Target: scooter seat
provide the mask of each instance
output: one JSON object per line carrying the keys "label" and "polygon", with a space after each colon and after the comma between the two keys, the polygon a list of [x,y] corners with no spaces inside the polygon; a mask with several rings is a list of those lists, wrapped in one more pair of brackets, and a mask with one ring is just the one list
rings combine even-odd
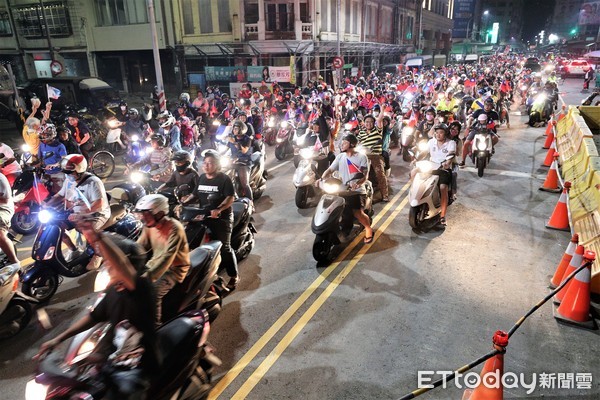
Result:
{"label": "scooter seat", "polygon": [[232,205],[232,210],[234,218],[233,225],[233,226],[237,226],[241,220],[244,214],[248,208],[249,207],[248,203],[249,202],[243,201],[247,199],[239,199],[235,201],[234,201]]}
{"label": "scooter seat", "polygon": [[182,207],[182,209],[180,213],[180,221],[183,222],[189,222],[193,220],[196,216],[200,215],[204,215],[208,212],[204,209],[202,209],[195,207]]}
{"label": "scooter seat", "polygon": [[179,363],[189,361],[190,354],[198,346],[197,341],[199,337],[196,334],[197,325],[189,318],[183,318],[175,319],[158,329],[157,334],[157,346],[159,354],[162,359],[161,368],[165,371],[178,371]]}
{"label": "scooter seat", "polygon": [[106,222],[100,229],[101,230],[105,230],[109,228],[115,224],[123,218],[127,213],[127,211],[123,205],[117,204],[112,204],[110,205],[111,211],[111,216]]}

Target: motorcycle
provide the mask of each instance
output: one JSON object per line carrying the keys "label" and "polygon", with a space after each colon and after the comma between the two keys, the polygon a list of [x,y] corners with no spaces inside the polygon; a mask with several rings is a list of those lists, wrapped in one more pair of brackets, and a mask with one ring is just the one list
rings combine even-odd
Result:
{"label": "motorcycle", "polygon": [[500,124],[506,124],[506,128],[510,128],[510,119],[509,114],[511,103],[508,97],[508,95],[504,96],[502,100],[498,102],[498,112],[500,120]]}
{"label": "motorcycle", "polygon": [[297,168],[301,160],[300,150],[304,148],[307,139],[311,133],[311,129],[306,125],[304,124],[299,126],[295,129],[292,141],[294,155],[293,158],[294,167]]}
{"label": "motorcycle", "polygon": [[477,130],[472,143],[472,151],[471,158],[477,169],[479,178],[483,176],[485,167],[489,164],[493,151],[492,135],[489,128],[476,128]]}
{"label": "motorcycle", "polygon": [[[163,325],[156,332],[157,345],[162,357],[161,373],[152,379],[147,393],[151,393],[152,399],[163,400],[179,400],[206,397],[211,388],[211,380],[213,367],[220,364],[220,360],[212,354],[212,350],[207,344],[207,339],[210,329],[209,317],[204,309],[185,313]],[[35,379],[27,383],[25,396],[27,400],[53,399],[100,399],[104,397],[108,389],[100,374],[101,365],[91,362],[86,358],[77,357],[70,362],[66,362],[59,354],[51,353],[39,363]],[[87,341],[82,344],[81,350],[94,349],[96,344],[103,338],[107,343],[109,329],[105,328],[97,333],[99,337],[88,345]]]}
{"label": "motorcycle", "polygon": [[[344,195],[355,194],[349,191],[349,182],[343,183],[340,179],[331,177],[320,183],[321,189],[325,192],[322,196],[316,208],[311,225],[312,232],[316,235],[312,248],[313,258],[318,262],[325,262],[329,260],[331,256],[333,248],[346,240],[341,234],[350,233],[353,223],[353,217],[351,213],[345,210],[345,202]],[[366,197],[365,212],[370,219],[373,215],[373,188],[369,180],[365,181]],[[358,180],[364,178],[364,174],[358,173],[353,180]]]}
{"label": "motorcycle", "polygon": [[[409,213],[409,223],[412,228],[418,231],[428,230],[438,222],[441,211],[441,194],[438,183],[439,176],[431,173],[441,166],[437,163],[427,160],[416,161],[416,166],[417,172],[414,178],[409,191],[409,202],[410,206]],[[453,200],[453,185],[449,185],[449,195],[448,206]],[[454,182],[457,173],[455,169],[452,174]]]}
{"label": "motorcycle", "polygon": [[306,208],[310,197],[320,196],[321,192],[320,188],[316,184],[316,183],[328,166],[327,153],[327,147],[323,147],[319,149],[312,147],[308,147],[299,150],[299,155],[302,159],[299,163],[293,177],[293,183],[296,188],[295,199],[296,206],[300,209]]}
{"label": "motorcycle", "polygon": [[528,110],[528,117],[529,115],[528,125],[533,127],[539,124],[543,124],[547,122],[551,117],[552,111],[553,106],[551,101],[548,97],[547,92],[541,91],[531,98],[527,100]]}
{"label": "motorcycle", "polygon": [[[252,216],[254,209],[252,202],[246,198],[239,198],[234,201],[232,205],[232,210],[234,219],[231,237],[231,247],[234,251],[237,260],[240,261],[244,259],[249,255],[253,248],[255,243],[254,236],[257,231],[254,226]],[[194,248],[200,246],[204,241],[207,234],[207,229],[203,221],[210,216],[210,210],[215,208],[216,204],[210,204],[205,207],[194,207],[186,206],[182,207],[179,215],[179,219],[185,227],[186,235],[190,248]],[[212,200],[211,195],[209,195],[209,203]]]}
{"label": "motorcycle", "polygon": [[[251,156],[252,165],[250,171],[249,182],[250,188],[252,191],[253,199],[256,200],[260,198],[266,189],[265,154],[259,151],[255,151]],[[243,192],[239,179],[236,172],[236,160],[231,159],[229,151],[225,151],[221,156],[221,165],[222,171],[232,179],[237,195]]]}
{"label": "motorcycle", "polygon": [[20,266],[18,263],[10,264],[6,255],[0,252],[0,339],[4,339],[15,335],[25,328],[29,322],[32,316],[32,309],[31,305],[39,302],[35,299],[27,296],[18,290]]}
{"label": "motorcycle", "polygon": [[28,155],[24,153],[21,157],[22,165],[22,174],[14,181],[13,188],[14,214],[11,220],[11,226],[14,231],[24,235],[28,235],[36,231],[39,226],[38,214],[41,208],[41,204],[50,194],[52,183],[44,177],[43,169],[39,167],[35,167],[28,163]]}
{"label": "motorcycle", "polygon": [[276,126],[278,126],[275,116],[271,115],[269,116],[265,115],[266,126],[265,127],[262,134],[264,142],[265,143],[270,146],[276,144],[277,132]]}
{"label": "motorcycle", "polygon": [[[41,224],[32,247],[32,257],[34,263],[25,268],[20,278],[23,293],[36,299],[41,302],[46,302],[53,296],[62,280],[62,276],[71,277],[79,277],[87,272],[86,267],[94,253],[93,248],[87,244],[84,251],[76,257],[67,261],[62,251],[62,235],[67,235],[65,227],[72,210],[63,211],[44,209],[38,213],[38,218]],[[138,220],[122,206],[115,204],[111,204],[111,216],[100,230],[120,234],[133,240],[137,239],[143,228],[143,223]],[[82,244],[81,234],[77,235],[77,244]]]}
{"label": "motorcycle", "polygon": [[400,138],[402,157],[404,161],[408,162],[412,160],[414,156],[411,152],[411,150],[414,146],[415,137],[413,132],[415,131],[414,127],[409,126],[405,126],[401,132]]}
{"label": "motorcycle", "polygon": [[292,142],[296,128],[293,122],[291,121],[282,121],[280,124],[280,128],[277,134],[276,141],[275,153],[275,157],[280,161],[285,159],[289,155],[294,153]]}

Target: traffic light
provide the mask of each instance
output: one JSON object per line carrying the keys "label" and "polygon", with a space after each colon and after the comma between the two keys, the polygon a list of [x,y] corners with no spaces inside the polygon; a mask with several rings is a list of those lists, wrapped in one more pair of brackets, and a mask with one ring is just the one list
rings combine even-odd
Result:
{"label": "traffic light", "polygon": [[574,29],[571,29],[570,33],[571,35],[575,35],[577,32],[577,28],[572,28]]}

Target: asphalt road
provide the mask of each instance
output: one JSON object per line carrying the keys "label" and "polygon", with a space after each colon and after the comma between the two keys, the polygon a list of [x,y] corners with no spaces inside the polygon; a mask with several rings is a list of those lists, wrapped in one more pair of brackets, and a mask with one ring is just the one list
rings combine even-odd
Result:
{"label": "asphalt road", "polygon": [[[257,245],[249,258],[240,264],[241,281],[237,291],[226,299],[222,313],[211,328],[210,340],[223,364],[215,373],[216,386],[210,398],[227,399],[395,399],[417,388],[418,371],[454,370],[490,351],[495,330],[509,330],[520,317],[548,293],[547,284],[568,243],[570,234],[544,228],[559,196],[538,191],[548,170],[540,166],[545,156],[543,129],[525,127],[526,118],[516,109],[511,113],[511,129],[501,128],[501,142],[483,178],[479,178],[470,164],[460,172],[458,200],[448,208],[448,228],[424,234],[413,233],[408,224],[407,196],[408,165],[395,155],[392,161],[392,202],[376,204],[376,240],[371,246],[362,245],[362,235],[349,245],[330,267],[317,266],[311,256],[312,236],[309,223],[314,209],[299,210],[294,206],[293,163],[276,161],[270,148],[267,165],[271,172],[265,196],[256,202]],[[505,398],[592,399],[600,398],[597,334],[557,324],[552,316],[551,304],[546,304],[524,323],[510,341],[505,358],[505,371],[522,374],[529,385],[536,373],[537,386],[530,395],[522,386],[505,389]],[[25,384],[32,377],[35,366],[31,359],[42,341],[56,335],[87,305],[93,282],[93,273],[76,279],[66,279],[46,309],[54,327],[47,332],[35,321],[17,337],[3,342],[0,354],[1,399],[23,399]],[[558,381],[553,381],[553,388],[540,388],[540,373],[554,374],[567,373],[592,373],[591,389],[558,389]],[[567,80],[561,87],[566,104],[580,103],[581,80]],[[437,388],[421,397],[425,399],[460,398],[463,390],[450,383],[446,389]],[[21,259],[28,258],[33,237],[28,237],[18,249]]]}

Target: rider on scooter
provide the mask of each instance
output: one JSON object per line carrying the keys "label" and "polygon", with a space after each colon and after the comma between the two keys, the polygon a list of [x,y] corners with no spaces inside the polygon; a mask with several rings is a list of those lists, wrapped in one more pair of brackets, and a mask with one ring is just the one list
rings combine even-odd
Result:
{"label": "rider on scooter", "polygon": [[232,134],[228,139],[229,141],[228,145],[231,150],[231,154],[239,181],[244,193],[239,194],[252,200],[253,196],[252,190],[250,186],[250,171],[252,166],[251,151],[252,145],[250,137],[246,135],[247,130],[247,126],[243,121],[237,120],[233,123]]}
{"label": "rider on scooter", "polygon": [[[322,179],[325,179],[335,171],[339,172],[343,183],[349,184],[351,190],[355,194],[348,196],[344,196],[346,201],[344,209],[345,213],[352,213],[352,216],[358,220],[365,229],[365,234],[364,243],[367,244],[373,242],[374,233],[370,223],[369,217],[365,214],[364,209],[366,201],[366,189],[364,185],[368,178],[369,162],[367,156],[361,153],[357,152],[355,148],[358,144],[358,140],[356,136],[352,134],[346,134],[342,140],[340,147],[341,152],[336,157],[329,168],[323,174]],[[363,177],[359,179],[353,180],[358,173],[362,173]],[[352,221],[351,216],[347,215],[344,219]]]}
{"label": "rider on scooter", "polygon": [[175,153],[171,159],[175,165],[175,170],[172,174],[169,180],[157,188],[157,192],[161,192],[164,188],[177,188],[187,184],[193,192],[180,198],[181,204],[185,205],[191,203],[196,199],[195,192],[196,188],[198,187],[199,175],[191,166],[192,159],[191,154],[183,150]]}
{"label": "rider on scooter", "polygon": [[[479,129],[487,129],[490,134],[491,134],[492,144],[494,146],[498,143],[499,139],[496,133],[495,123],[493,119],[494,113],[497,118],[497,114],[494,110],[489,113],[481,112],[477,117],[477,122],[470,128],[469,133],[463,145],[462,154],[462,159],[459,165],[461,167],[465,166],[465,162],[467,155],[469,155],[471,151],[471,144],[476,134]],[[494,151],[492,148],[492,152]]]}

